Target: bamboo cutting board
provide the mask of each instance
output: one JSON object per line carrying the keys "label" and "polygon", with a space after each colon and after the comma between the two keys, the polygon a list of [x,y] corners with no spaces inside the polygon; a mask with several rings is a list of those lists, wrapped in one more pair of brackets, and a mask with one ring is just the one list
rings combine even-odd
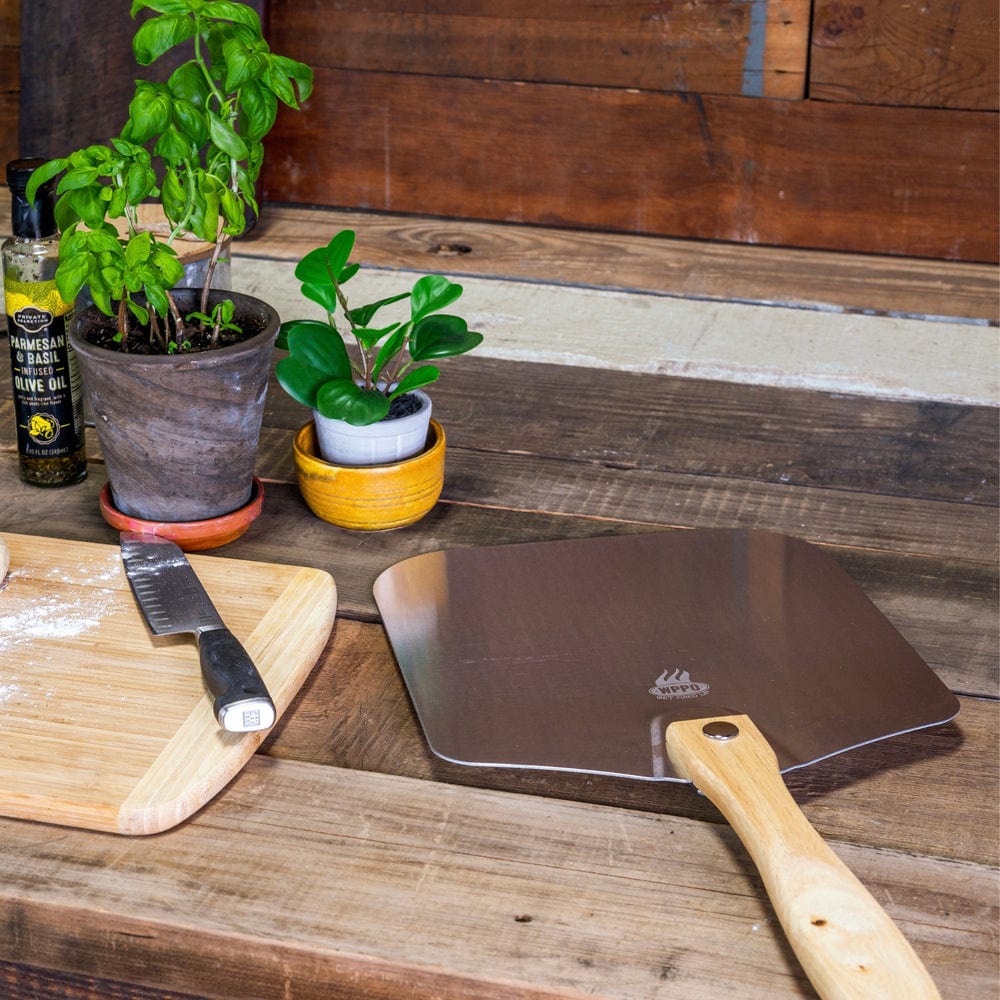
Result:
{"label": "bamboo cutting board", "polygon": [[[0,811],[2,815],[133,835],[156,833],[176,825],[206,803],[239,772],[267,733],[228,734],[219,727],[200,673],[198,652],[192,635],[151,636],[133,600],[117,546],[4,533],[12,560],[8,578],[0,587]],[[318,658],[332,629],[336,608],[336,587],[330,574],[316,569],[193,555],[189,559],[223,618],[257,663],[281,717]]]}

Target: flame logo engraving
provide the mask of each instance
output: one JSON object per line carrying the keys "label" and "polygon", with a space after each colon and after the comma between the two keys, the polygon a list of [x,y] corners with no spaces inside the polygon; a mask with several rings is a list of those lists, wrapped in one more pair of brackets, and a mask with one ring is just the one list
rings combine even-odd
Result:
{"label": "flame logo engraving", "polygon": [[649,689],[649,693],[661,700],[676,700],[700,697],[709,693],[710,689],[708,684],[691,680],[689,672],[676,669],[669,675],[666,670],[657,679],[654,686]]}

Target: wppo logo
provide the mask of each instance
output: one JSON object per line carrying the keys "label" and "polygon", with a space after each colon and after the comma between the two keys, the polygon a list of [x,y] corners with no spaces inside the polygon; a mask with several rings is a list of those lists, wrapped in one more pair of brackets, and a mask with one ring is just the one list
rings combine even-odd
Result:
{"label": "wppo logo", "polygon": [[661,700],[675,700],[693,698],[708,694],[711,687],[707,684],[691,680],[689,673],[678,669],[669,674],[665,670],[656,681],[654,687],[649,689],[649,693]]}

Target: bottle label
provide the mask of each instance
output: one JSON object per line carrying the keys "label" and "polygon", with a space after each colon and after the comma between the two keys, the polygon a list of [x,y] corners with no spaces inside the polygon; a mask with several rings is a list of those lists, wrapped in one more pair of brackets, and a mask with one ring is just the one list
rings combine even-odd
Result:
{"label": "bottle label", "polygon": [[19,452],[28,458],[53,458],[75,454],[83,443],[83,420],[81,383],[75,356],[68,342],[66,327],[73,307],[63,301],[53,281],[31,283],[8,280],[5,284],[5,297]]}

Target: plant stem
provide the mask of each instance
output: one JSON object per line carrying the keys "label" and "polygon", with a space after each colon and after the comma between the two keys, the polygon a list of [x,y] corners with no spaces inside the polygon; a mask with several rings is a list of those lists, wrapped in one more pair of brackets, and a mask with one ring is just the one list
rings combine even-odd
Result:
{"label": "plant stem", "polygon": [[[168,291],[166,294],[168,299],[170,315],[174,318],[176,342],[179,347],[183,339],[185,328],[183,318],[172,294]],[[165,334],[163,338],[164,351],[168,351],[169,336]],[[151,318],[156,314],[151,312]]]}
{"label": "plant stem", "polygon": [[124,349],[125,342],[127,337],[127,328],[128,316],[127,301],[124,297],[119,301],[117,313],[117,328]]}
{"label": "plant stem", "polygon": [[352,316],[348,305],[348,301],[337,278],[327,262],[326,269],[330,280],[334,288],[336,297],[348,322],[358,347],[362,360],[362,368],[360,373],[362,377],[364,389],[372,389],[371,373],[373,365],[372,359],[365,350],[360,338],[356,335],[357,325]]}

